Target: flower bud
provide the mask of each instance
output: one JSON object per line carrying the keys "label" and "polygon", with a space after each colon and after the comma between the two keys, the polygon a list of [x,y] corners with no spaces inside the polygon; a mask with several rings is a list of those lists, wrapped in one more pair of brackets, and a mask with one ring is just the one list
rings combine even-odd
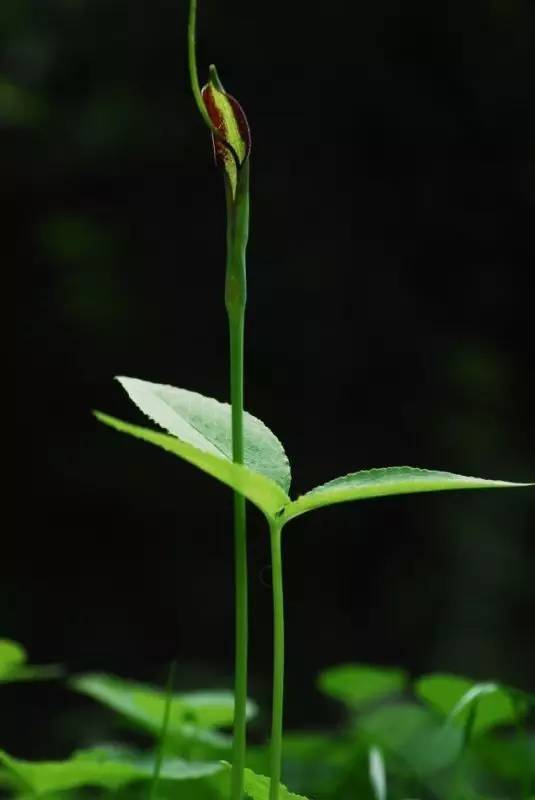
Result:
{"label": "flower bud", "polygon": [[212,138],[216,163],[223,168],[228,179],[233,200],[235,198],[239,171],[249,156],[251,147],[251,138],[249,126],[245,115],[238,101],[224,90],[218,78],[214,67],[210,68],[210,81],[202,88],[202,97],[207,112],[213,126],[218,135],[212,132]]}

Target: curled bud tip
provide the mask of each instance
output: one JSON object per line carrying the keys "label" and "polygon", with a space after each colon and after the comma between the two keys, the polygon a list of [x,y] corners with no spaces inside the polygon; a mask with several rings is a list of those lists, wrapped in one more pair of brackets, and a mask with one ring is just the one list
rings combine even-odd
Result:
{"label": "curled bud tip", "polygon": [[222,84],[218,74],[216,66],[212,63],[209,67],[209,83],[213,86],[219,91],[225,93],[225,90]]}

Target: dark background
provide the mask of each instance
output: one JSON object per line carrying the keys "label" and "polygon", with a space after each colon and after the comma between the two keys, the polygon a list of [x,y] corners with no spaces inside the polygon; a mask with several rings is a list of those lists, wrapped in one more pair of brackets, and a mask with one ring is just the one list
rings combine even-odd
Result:
{"label": "dark background", "polygon": [[[535,194],[535,11],[527,0],[377,1],[365,4],[205,2],[200,7],[199,60],[202,75],[211,60],[247,112],[253,133],[252,198],[247,345],[247,406],[281,436],[294,468],[294,494],[356,468],[405,463],[511,480],[534,480],[533,289]],[[20,494],[13,522],[4,524],[0,589],[0,634],[23,641],[35,662],[62,661],[70,670],[105,669],[138,678],[161,681],[170,658],[178,659],[180,687],[231,686],[233,661],[231,498],[229,491],[176,459],[98,426],[89,413],[94,406],[134,421],[141,418],[111,378],[119,373],[176,385],[227,398],[226,323],[223,304],[224,208],[222,181],[213,165],[209,138],[190,95],[186,65],[186,6],[182,0],[3,0],[0,101],[5,271],[18,276],[17,481]],[[313,688],[318,669],[344,660],[407,666],[414,674],[439,669],[534,688],[534,493],[522,490],[508,493],[450,493],[342,506],[300,518],[285,531],[287,606],[287,725],[332,724],[336,711]],[[81,742],[73,720],[81,700],[54,685],[2,689],[0,744],[21,755],[54,756]],[[251,691],[268,709],[271,662],[271,609],[268,539],[262,518],[250,510]]]}

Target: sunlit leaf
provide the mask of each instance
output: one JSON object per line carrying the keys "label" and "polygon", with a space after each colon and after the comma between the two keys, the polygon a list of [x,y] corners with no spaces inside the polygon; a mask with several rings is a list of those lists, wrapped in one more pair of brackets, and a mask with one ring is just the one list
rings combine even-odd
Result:
{"label": "sunlit leaf", "polygon": [[361,471],[335,479],[313,489],[288,505],[284,510],[283,519],[287,520],[311,510],[338,503],[384,496],[464,489],[485,489],[518,487],[531,485],[468,477],[445,472],[409,467],[388,467]]}
{"label": "sunlit leaf", "polygon": [[275,483],[264,476],[254,472],[246,467],[233,463],[225,458],[205,452],[172,436],[131,424],[96,411],[96,417],[105,424],[119,431],[155,445],[181,458],[225,484],[248,499],[269,517],[273,517],[290,500],[285,492]]}
{"label": "sunlit leaf", "polygon": [[[79,787],[90,786],[115,789],[133,782],[151,780],[154,764],[152,759],[141,758],[137,761],[130,760],[120,761],[110,757],[96,756],[92,758],[83,752],[63,761],[53,761],[33,762],[17,759],[0,750],[0,761],[19,781],[22,789],[28,789],[37,795]],[[222,770],[221,763],[186,762],[180,759],[165,759],[162,765],[161,776],[163,780],[176,781],[193,780],[213,775]]]}
{"label": "sunlit leaf", "polygon": [[0,677],[15,668],[25,663],[27,659],[27,655],[25,650],[19,643],[5,639],[0,639]]}
{"label": "sunlit leaf", "polygon": [[[244,792],[252,800],[269,800],[270,778],[257,774],[250,769],[246,768],[244,772]],[[229,796],[231,765],[222,761],[225,771],[223,774],[218,774],[213,781],[214,785],[222,792],[225,798]],[[308,800],[304,796],[295,794],[289,791],[286,786],[280,783],[279,790],[279,800]]]}
{"label": "sunlit leaf", "polygon": [[9,683],[29,681],[44,680],[59,677],[62,673],[62,668],[58,665],[31,665],[27,664],[27,654],[24,648],[19,643],[5,639],[0,639],[0,683]]}
{"label": "sunlit leaf", "polygon": [[[154,422],[171,434],[202,451],[227,459],[232,460],[231,406],[192,391],[127,377],[116,378],[138,408]],[[246,412],[244,416],[244,464],[252,471],[263,475],[275,482],[287,493],[291,480],[289,463],[281,443],[263,422]]]}
{"label": "sunlit leaf", "polygon": [[318,676],[318,688],[325,694],[343,702],[352,708],[356,709],[387,696],[403,691],[407,683],[407,676],[404,671],[397,669],[358,664],[345,664],[326,669]]}

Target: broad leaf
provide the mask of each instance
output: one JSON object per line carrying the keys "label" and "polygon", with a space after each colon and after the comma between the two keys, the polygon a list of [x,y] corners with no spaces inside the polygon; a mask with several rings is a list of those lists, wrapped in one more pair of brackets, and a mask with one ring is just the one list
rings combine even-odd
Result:
{"label": "broad leaf", "polygon": [[[72,688],[89,696],[121,714],[155,736],[160,734],[166,696],[164,691],[144,684],[124,680],[111,675],[87,674],[74,678],[70,683]],[[170,737],[188,737],[188,730],[192,727],[210,729],[229,726],[233,723],[234,709],[234,699],[231,692],[221,691],[208,691],[178,694],[172,695],[168,731]],[[256,713],[256,705],[248,700],[247,710],[249,719]]]}
{"label": "broad leaf", "polygon": [[[154,760],[141,757],[137,760],[128,759],[122,760],[96,754],[93,757],[82,752],[65,761],[31,762],[17,759],[0,750],[0,761],[19,781],[21,785],[36,795],[86,786],[92,786],[115,789],[133,782],[151,780],[154,768]],[[162,780],[176,781],[193,780],[213,775],[222,770],[222,765],[218,763],[188,762],[181,759],[167,759],[162,763],[161,776]]]}
{"label": "broad leaf", "polygon": [[5,639],[0,639],[0,683],[9,683],[40,680],[44,680],[61,676],[63,670],[57,665],[40,665],[36,666],[27,664],[27,655],[25,650],[19,643]]}
{"label": "broad leaf", "polygon": [[447,674],[435,674],[420,678],[415,685],[415,693],[428,705],[453,721],[463,726],[473,705],[477,704],[473,726],[473,733],[478,733],[496,726],[514,723],[517,717],[515,705],[508,693],[496,683],[477,683],[466,678]]}
{"label": "broad leaf", "polygon": [[352,708],[358,709],[372,702],[402,691],[407,684],[407,676],[405,672],[399,669],[378,667],[358,664],[346,664],[329,668],[321,673],[318,678],[318,688],[325,694],[343,702]]}
{"label": "broad leaf", "polygon": [[[195,392],[127,377],[116,378],[139,409],[153,421],[168,432],[200,450],[232,461],[231,406]],[[279,485],[287,494],[291,481],[289,462],[280,441],[260,420],[245,412],[244,417],[244,464],[254,472],[262,474]]]}
{"label": "broad leaf", "polygon": [[245,497],[269,517],[274,517],[289,500],[288,496],[276,483],[262,475],[254,472],[245,466],[238,465],[221,456],[206,452],[175,437],[125,422],[99,412],[95,412],[96,417],[105,424],[117,430],[155,445],[185,460],[228,486]]}
{"label": "broad leaf", "polygon": [[311,510],[338,503],[384,496],[462,489],[485,489],[518,487],[531,485],[461,476],[452,473],[402,466],[365,470],[344,476],[317,487],[290,503],[285,509],[282,517],[285,521]]}

